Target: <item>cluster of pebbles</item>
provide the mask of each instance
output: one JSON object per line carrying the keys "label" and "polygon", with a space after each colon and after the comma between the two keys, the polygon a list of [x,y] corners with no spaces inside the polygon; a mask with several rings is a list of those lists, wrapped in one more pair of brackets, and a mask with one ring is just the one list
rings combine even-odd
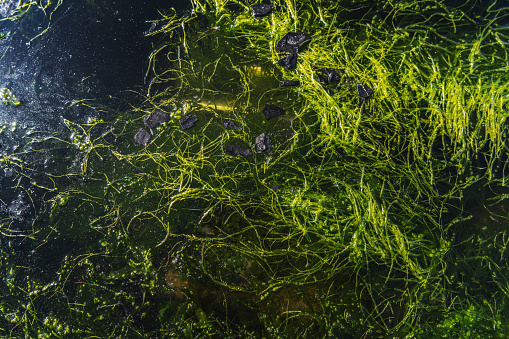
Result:
{"label": "cluster of pebbles", "polygon": [[[275,50],[281,57],[277,64],[288,70],[296,68],[299,49],[311,40],[311,36],[307,33],[301,32],[289,32],[282,37],[275,45]],[[340,84],[341,80],[340,70],[332,68],[320,68],[317,74],[317,80],[331,92],[330,85],[337,85],[336,90],[341,88]],[[170,115],[160,110],[156,110],[144,118],[144,124],[149,129],[155,128],[158,125],[170,120]],[[270,134],[263,133],[255,138],[254,150],[258,153],[265,153],[270,152],[271,148]],[[226,144],[224,147],[224,153],[234,156],[252,157],[253,153],[251,149],[247,149],[236,145]],[[275,105],[267,103],[262,111],[267,121],[285,114],[284,109]],[[356,88],[359,99],[358,108],[373,94],[373,90],[366,85],[357,83]],[[272,10],[272,6],[267,4],[256,4],[251,6],[253,17],[262,17],[270,14]],[[146,147],[149,143],[152,135],[143,128],[140,128],[134,137],[135,142]],[[190,129],[198,122],[198,118],[191,113],[178,120],[182,129]],[[232,119],[227,119],[223,121],[223,126],[228,129],[238,129],[236,124]],[[299,80],[283,80],[281,87],[296,86],[300,86]],[[355,83],[355,79],[351,77],[345,77],[344,80],[348,90],[352,90]],[[341,97],[340,101],[346,101],[345,97]]]}

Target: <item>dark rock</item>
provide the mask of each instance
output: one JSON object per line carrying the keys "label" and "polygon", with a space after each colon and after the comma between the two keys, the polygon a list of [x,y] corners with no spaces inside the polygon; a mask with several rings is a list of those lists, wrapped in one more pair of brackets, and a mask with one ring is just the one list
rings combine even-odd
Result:
{"label": "dark rock", "polygon": [[326,84],[331,83],[333,82],[338,83],[341,81],[341,77],[339,74],[337,69],[327,68],[323,68],[319,70],[324,73],[326,77]]}
{"label": "dark rock", "polygon": [[317,74],[317,78],[318,82],[322,83],[326,85],[329,83],[328,78],[328,77],[322,74]]}
{"label": "dark rock", "polygon": [[270,186],[270,187],[275,193],[279,188],[279,186],[275,185]]}
{"label": "dark rock", "polygon": [[257,153],[263,153],[270,152],[271,146],[270,139],[270,135],[268,134],[262,133],[262,134],[256,137],[255,142],[254,148]]}
{"label": "dark rock", "polygon": [[300,81],[296,80],[283,80],[282,84],[280,85],[283,87],[294,86],[298,86],[300,85]]}
{"label": "dark rock", "polygon": [[156,127],[157,125],[161,124],[170,120],[170,115],[160,110],[155,110],[154,112],[149,115],[144,117],[143,120],[146,127],[151,129]]}
{"label": "dark rock", "polygon": [[303,45],[311,40],[311,36],[306,33],[301,33],[289,32],[278,41],[275,46],[276,52],[281,53],[294,53],[298,52],[299,48]]}
{"label": "dark rock", "polygon": [[151,136],[147,131],[142,128],[140,128],[138,132],[135,134],[134,138],[135,142],[144,146],[147,146],[151,138]]}
{"label": "dark rock", "polygon": [[226,144],[224,148],[225,153],[230,154],[228,155],[236,156],[251,157],[252,155],[252,151],[248,149],[245,149],[239,146],[228,144]]}
{"label": "dark rock", "polygon": [[364,99],[363,98],[359,98],[359,102],[358,103],[357,108],[361,108],[363,103],[364,103]]}
{"label": "dark rock", "polygon": [[229,119],[225,119],[224,123],[223,124],[224,127],[230,129],[238,129],[238,127],[233,120]]}
{"label": "dark rock", "polygon": [[263,113],[265,116],[266,120],[269,120],[275,117],[282,115],[286,114],[285,113],[284,109],[279,107],[275,105],[270,104],[266,104],[264,108]]}
{"label": "dark rock", "polygon": [[190,113],[179,120],[180,126],[181,124],[182,129],[187,129],[191,128],[197,123],[199,119],[195,117],[192,113]]}
{"label": "dark rock", "polygon": [[370,96],[374,93],[372,89],[366,85],[361,84],[357,84],[357,93],[360,98],[365,99],[369,98]]}
{"label": "dark rock", "polygon": [[271,12],[272,8],[271,5],[265,4],[256,4],[251,6],[252,11],[252,15],[255,17],[261,17],[267,15]]}
{"label": "dark rock", "polygon": [[296,67],[297,61],[297,53],[292,53],[287,56],[283,58],[278,61],[279,66],[285,67],[288,70],[294,69]]}

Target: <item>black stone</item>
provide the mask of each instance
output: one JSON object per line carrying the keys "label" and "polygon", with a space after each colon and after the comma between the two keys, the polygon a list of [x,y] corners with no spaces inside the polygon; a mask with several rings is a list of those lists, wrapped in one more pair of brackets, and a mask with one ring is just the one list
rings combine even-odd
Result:
{"label": "black stone", "polygon": [[134,138],[135,142],[144,146],[147,146],[151,138],[151,136],[145,129],[141,128],[140,128],[138,132],[135,134]]}
{"label": "black stone", "polygon": [[228,144],[226,144],[224,148],[224,152],[230,155],[235,156],[251,157],[252,155],[252,151],[248,149],[245,149],[239,146]]}
{"label": "black stone", "polygon": [[366,85],[361,84],[357,84],[357,93],[360,98],[365,99],[369,98],[370,96],[374,93],[372,89]]}
{"label": "black stone", "polygon": [[284,57],[278,61],[278,64],[283,67],[284,67],[288,70],[294,69],[296,67],[297,61],[297,53],[292,53],[285,57]]}
{"label": "black stone", "polygon": [[180,126],[181,124],[182,129],[188,129],[194,126],[199,119],[195,117],[192,113],[190,113],[179,120]]}
{"label": "black stone", "polygon": [[262,134],[256,137],[255,142],[254,148],[257,153],[263,153],[270,152],[271,146],[270,139],[270,135],[268,134],[262,133]]}
{"label": "black stone", "polygon": [[341,77],[339,74],[337,69],[327,68],[323,68],[319,70],[324,73],[326,77],[326,81],[322,81],[320,82],[325,82],[326,84],[331,83],[333,82],[338,83],[341,81]]}
{"label": "black stone", "polygon": [[229,119],[225,119],[224,123],[223,124],[224,127],[230,129],[238,129],[238,127],[233,120]]}
{"label": "black stone", "polygon": [[275,185],[270,186],[270,187],[275,193],[279,188],[279,186]]}
{"label": "black stone", "polygon": [[317,78],[318,82],[322,83],[326,85],[329,83],[328,78],[328,77],[322,74],[317,74]]}
{"label": "black stone", "polygon": [[294,53],[298,52],[299,48],[303,45],[311,40],[311,36],[306,33],[299,33],[292,32],[288,33],[276,43],[275,48],[277,53]]}
{"label": "black stone", "polygon": [[357,107],[360,108],[361,108],[363,103],[364,103],[364,99],[363,98],[359,98],[359,101]]}
{"label": "black stone", "polygon": [[144,117],[143,120],[146,127],[151,129],[156,127],[157,125],[161,124],[170,120],[170,115],[160,110],[155,110],[154,112],[149,115]]}
{"label": "black stone", "polygon": [[283,80],[282,84],[280,85],[283,87],[294,86],[298,86],[300,85],[300,81],[296,80]]}
{"label": "black stone", "polygon": [[265,116],[266,120],[269,120],[275,117],[285,114],[284,109],[279,107],[275,105],[270,104],[266,104],[264,108],[263,113]]}
{"label": "black stone", "polygon": [[271,12],[272,8],[271,5],[265,4],[256,4],[251,6],[252,11],[252,15],[255,17],[261,17],[267,15]]}

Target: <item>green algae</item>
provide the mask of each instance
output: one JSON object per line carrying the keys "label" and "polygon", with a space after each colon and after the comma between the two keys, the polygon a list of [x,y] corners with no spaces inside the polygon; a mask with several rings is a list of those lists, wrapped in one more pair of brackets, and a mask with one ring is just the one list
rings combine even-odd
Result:
{"label": "green algae", "polygon": [[[74,334],[123,337],[219,335],[245,337],[387,336],[414,337],[506,333],[505,310],[507,302],[506,237],[507,212],[502,205],[506,196],[508,63],[505,47],[507,8],[474,6],[472,1],[457,5],[434,1],[387,1],[376,3],[361,1],[274,1],[271,15],[253,19],[249,6],[241,1],[194,1],[190,15],[168,14],[162,19],[161,42],[152,53],[147,77],[151,79],[145,105],[122,114],[112,123],[92,119],[85,127],[66,120],[71,138],[51,136],[36,142],[62,144],[80,156],[67,175],[51,175],[53,187],[63,186],[60,181],[82,177],[91,185],[47,196],[51,227],[18,235],[13,228],[2,229],[6,234],[39,240],[42,244],[70,239],[60,233],[64,226],[76,223],[94,233],[95,245],[75,246],[82,251],[60,260],[59,279],[27,284],[11,263],[4,265],[10,294],[24,298],[2,301],[2,313],[9,323],[0,327],[19,333]],[[303,31],[310,33],[313,40],[298,53],[297,69],[288,71],[278,66],[274,44],[287,33]],[[228,156],[222,149],[231,142],[249,148],[261,132],[273,133],[273,152],[248,158]],[[153,130],[152,140],[146,148],[134,143],[133,137],[146,115],[158,109],[171,114],[171,120]],[[317,71],[324,67],[339,69],[343,78],[340,89],[332,91],[318,82]],[[373,96],[358,107],[357,95],[343,82],[346,76],[375,90]],[[498,229],[481,219],[471,228],[474,206],[487,206],[502,224]],[[68,304],[50,304],[46,319],[37,314],[39,295],[64,295]],[[283,116],[266,122],[261,113],[266,102],[286,108]],[[178,119],[191,112],[200,119],[196,127],[182,131]],[[232,118],[241,129],[229,131],[221,125],[224,118]],[[299,88],[280,88],[282,79],[300,80]],[[76,207],[85,208],[80,217],[66,215]],[[242,313],[244,308],[257,315],[253,318]]]}

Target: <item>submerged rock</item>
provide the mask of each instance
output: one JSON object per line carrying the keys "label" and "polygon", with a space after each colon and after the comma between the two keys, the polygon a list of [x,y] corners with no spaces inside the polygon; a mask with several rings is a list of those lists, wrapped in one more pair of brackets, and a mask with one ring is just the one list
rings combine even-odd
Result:
{"label": "submerged rock", "polygon": [[236,156],[251,157],[252,155],[252,151],[248,149],[245,149],[239,146],[230,144],[226,144],[224,148],[225,153],[230,154],[228,155]]}
{"label": "submerged rock", "polygon": [[267,15],[271,12],[272,8],[271,5],[265,4],[256,4],[251,6],[252,11],[252,15],[255,17],[261,17]]}
{"label": "submerged rock", "polygon": [[141,128],[140,128],[138,132],[135,134],[134,138],[135,142],[144,146],[147,146],[151,138],[151,136],[145,129]]}
{"label": "submerged rock", "polygon": [[275,105],[270,104],[266,104],[264,108],[263,113],[267,121],[275,117],[285,114],[284,109],[279,107]]}
{"label": "submerged rock", "polygon": [[366,85],[361,84],[357,84],[357,93],[360,98],[365,99],[369,98],[370,96],[374,93],[372,89]]}
{"label": "submerged rock", "polygon": [[238,129],[238,127],[233,120],[229,119],[225,119],[224,123],[223,124],[224,127],[230,129]]}
{"label": "submerged rock", "polygon": [[294,69],[296,67],[297,61],[297,53],[292,53],[285,57],[284,57],[278,61],[278,65],[284,67],[288,70]]}
{"label": "submerged rock", "polygon": [[144,123],[146,127],[151,129],[156,127],[157,125],[161,124],[170,120],[170,115],[160,110],[155,110],[154,112],[147,116],[143,118]]}
{"label": "submerged rock", "polygon": [[199,120],[199,119],[195,117],[192,113],[190,113],[179,120],[180,126],[181,124],[182,129],[188,129],[193,127]]}
{"label": "submerged rock", "polygon": [[283,87],[294,86],[298,86],[300,85],[300,81],[296,80],[283,80],[282,84],[280,85]]}
{"label": "submerged rock", "polygon": [[325,75],[319,74],[318,73],[319,80],[320,82],[324,82],[325,84],[334,83],[338,83],[341,81],[341,77],[339,74],[337,69],[327,68],[321,68],[320,71]]}
{"label": "submerged rock", "polygon": [[289,32],[278,41],[275,46],[276,52],[281,53],[296,53],[303,45],[311,40],[311,36],[307,33],[303,33]]}
{"label": "submerged rock", "polygon": [[263,153],[270,152],[271,146],[270,139],[270,135],[268,134],[262,133],[262,134],[256,137],[255,142],[254,148],[257,153]]}

